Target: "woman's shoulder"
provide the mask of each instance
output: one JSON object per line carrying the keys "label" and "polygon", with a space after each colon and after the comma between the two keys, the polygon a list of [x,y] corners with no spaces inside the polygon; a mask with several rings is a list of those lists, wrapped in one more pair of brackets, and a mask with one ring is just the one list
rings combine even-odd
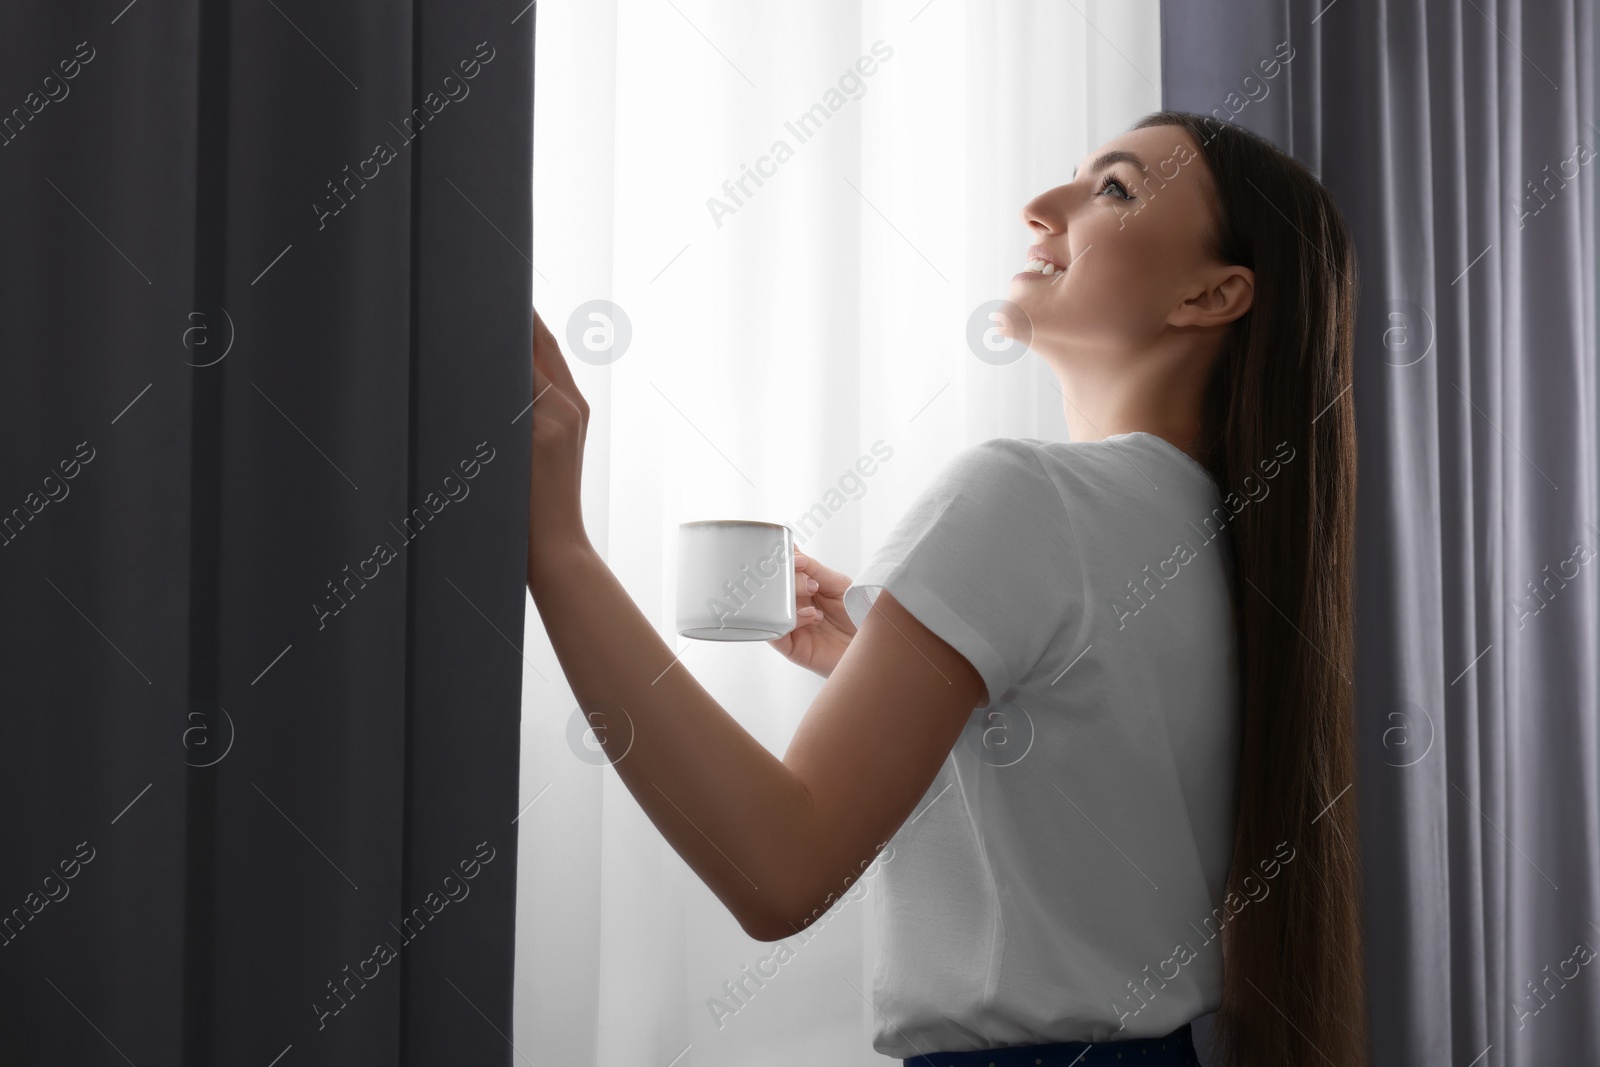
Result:
{"label": "woman's shoulder", "polygon": [[1170,530],[1213,513],[1221,501],[1214,482],[1197,462],[1164,439],[1143,432],[1090,441],[1054,441],[1028,437],[992,437],[967,446],[955,453],[925,489],[917,507],[928,520],[968,521],[995,537],[1001,534],[1109,545],[1156,530]]}
{"label": "woman's shoulder", "polygon": [[1139,429],[1128,434],[1115,434],[1089,442],[1044,442],[1035,438],[1010,438],[1032,450],[1042,466],[1057,479],[1062,492],[1090,499],[1120,499],[1181,489],[1181,496],[1209,499],[1216,494],[1216,485],[1197,459],[1161,437]]}

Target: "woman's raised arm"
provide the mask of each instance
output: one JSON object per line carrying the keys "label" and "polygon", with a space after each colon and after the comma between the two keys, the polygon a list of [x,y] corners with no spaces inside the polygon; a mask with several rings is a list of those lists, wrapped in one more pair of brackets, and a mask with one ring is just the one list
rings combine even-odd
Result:
{"label": "woman's raised arm", "polygon": [[553,339],[536,318],[528,584],[569,685],[619,776],[660,831],[752,937],[772,941],[800,930],[848,889],[922,798],[974,709],[984,704],[984,682],[968,661],[883,591],[806,714],[782,761],[771,754],[691,676],[590,544],[582,525],[579,490],[587,408]]}

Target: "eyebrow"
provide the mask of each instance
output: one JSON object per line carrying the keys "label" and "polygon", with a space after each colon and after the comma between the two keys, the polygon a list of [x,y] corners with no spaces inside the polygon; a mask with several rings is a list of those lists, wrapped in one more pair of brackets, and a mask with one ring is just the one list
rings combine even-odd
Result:
{"label": "eyebrow", "polygon": [[[1122,150],[1112,150],[1103,154],[1093,161],[1090,172],[1098,172],[1114,164],[1121,162],[1131,163],[1142,171],[1146,169],[1141,159],[1134,153]],[[1072,176],[1075,181],[1078,169],[1075,165]]]}

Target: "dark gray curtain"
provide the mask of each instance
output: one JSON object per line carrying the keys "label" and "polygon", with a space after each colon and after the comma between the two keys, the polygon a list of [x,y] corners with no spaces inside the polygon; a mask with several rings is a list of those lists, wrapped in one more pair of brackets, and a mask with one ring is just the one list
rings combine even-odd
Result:
{"label": "dark gray curtain", "polygon": [[533,11],[514,3],[109,0],[8,6],[0,36],[0,648],[4,670],[0,787],[0,1062],[111,1065],[510,1063],[521,634],[524,615],[530,328]]}
{"label": "dark gray curtain", "polygon": [[1360,0],[1188,2],[1163,2],[1164,106],[1225,117],[1270,138],[1309,165],[1335,194],[1357,237],[1361,284],[1354,392],[1360,448],[1357,693],[1362,764],[1356,788],[1365,836],[1369,976],[1376,1065],[1600,1064],[1600,913],[1600,519],[1600,432],[1596,350],[1596,26],[1593,0]]}

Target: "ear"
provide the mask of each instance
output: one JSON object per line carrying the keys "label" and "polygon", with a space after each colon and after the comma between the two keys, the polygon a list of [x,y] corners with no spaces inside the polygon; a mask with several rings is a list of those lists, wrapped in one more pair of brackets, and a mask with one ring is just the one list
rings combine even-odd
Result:
{"label": "ear", "polygon": [[1203,286],[1181,301],[1168,315],[1166,323],[1177,326],[1221,326],[1236,320],[1249,310],[1253,301],[1254,275],[1252,270],[1239,265],[1229,265],[1215,268],[1205,277]]}

